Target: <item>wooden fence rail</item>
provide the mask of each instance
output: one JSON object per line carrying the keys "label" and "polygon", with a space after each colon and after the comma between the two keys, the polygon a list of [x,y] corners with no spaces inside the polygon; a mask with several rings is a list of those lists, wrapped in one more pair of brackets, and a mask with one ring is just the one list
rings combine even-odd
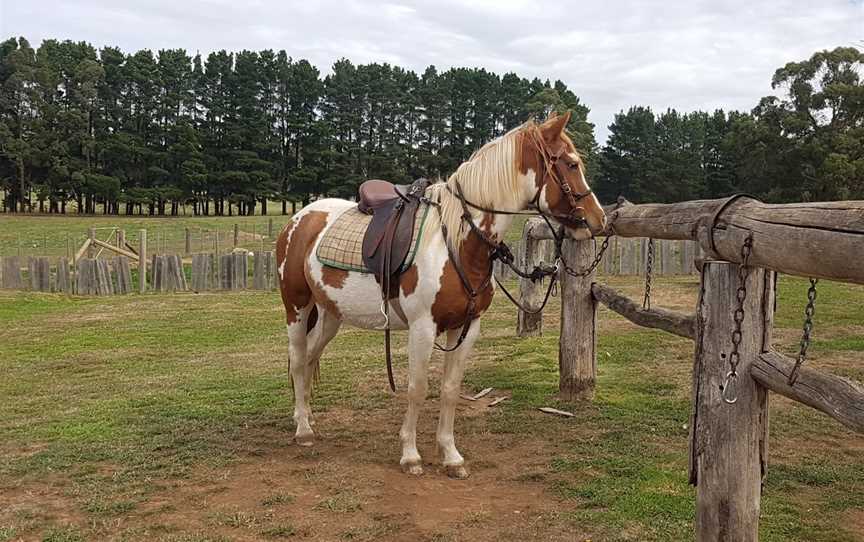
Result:
{"label": "wooden fence rail", "polygon": [[[804,366],[794,384],[788,383],[795,361],[772,350],[771,342],[775,301],[775,271],[864,284],[864,266],[859,255],[864,254],[864,202],[843,202],[771,205],[745,197],[661,205],[633,205],[623,200],[607,210],[615,232],[600,273],[640,274],[644,268],[647,245],[640,238],[664,239],[655,245],[655,272],[670,274],[690,271],[703,252],[707,257],[701,266],[699,299],[694,316],[660,308],[642,309],[641,304],[599,283],[590,284],[591,276],[575,278],[561,272],[560,387],[565,398],[589,398],[596,378],[596,303],[600,303],[638,325],[660,329],[695,341],[690,434],[690,480],[696,487],[696,541],[703,542],[721,540],[757,541],[763,479],[767,470],[768,424],[768,394],[772,391],[817,409],[857,432],[864,433],[864,385]],[[741,249],[745,239],[751,236],[753,244],[741,332],[740,360],[733,376],[729,358]],[[589,265],[596,253],[594,240],[566,240],[562,249],[570,267],[579,269]],[[529,250],[523,261],[533,263],[537,257],[538,242],[552,237],[547,225],[526,225],[522,242]],[[522,301],[537,300],[538,284],[523,284]],[[519,334],[530,334],[524,316],[518,319]],[[531,324],[539,332],[540,322]]]}
{"label": "wooden fence rail", "polygon": [[[746,238],[752,234],[754,250],[749,264],[788,274],[864,284],[864,267],[858,258],[849,256],[861,254],[864,247],[864,201],[851,201],[775,204],[765,204],[748,196],[722,199],[690,201],[670,204],[646,204],[634,205],[621,198],[618,203],[605,207],[610,224],[607,232],[622,237],[645,237],[659,239],[696,241],[709,258],[737,263],[741,262],[741,248]],[[533,233],[540,238],[552,238],[552,232],[539,226]]]}

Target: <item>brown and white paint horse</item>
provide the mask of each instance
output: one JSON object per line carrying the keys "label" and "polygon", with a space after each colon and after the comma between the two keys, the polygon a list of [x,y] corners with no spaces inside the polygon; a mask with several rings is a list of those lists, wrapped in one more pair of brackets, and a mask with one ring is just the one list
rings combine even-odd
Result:
{"label": "brown and white paint horse", "polygon": [[[559,220],[569,235],[584,237],[586,224],[593,234],[605,228],[606,216],[596,197],[590,191],[579,154],[564,130],[571,115],[553,116],[540,125],[530,121],[482,147],[445,182],[432,184],[425,195],[440,206],[429,211],[417,257],[401,278],[398,296],[391,301],[390,328],[408,330],[408,407],[400,433],[402,446],[401,467],[415,476],[422,473],[421,458],[416,446],[417,417],[427,393],[427,369],[437,335],[446,334],[447,348],[456,347],[467,313],[469,299],[444,243],[448,244],[473,287],[478,289],[488,277],[491,253],[488,244],[464,222],[462,204],[455,195],[457,179],[466,199],[480,207],[503,211],[521,211],[534,205],[548,215],[566,218]],[[348,208],[357,204],[343,199],[321,199],[310,204],[297,213],[278,236],[276,251],[281,294],[286,311],[290,366],[295,398],[296,443],[303,446],[313,445],[310,404],[312,383],[323,351],[343,322],[365,329],[382,329],[385,323],[378,286],[372,275],[322,266],[316,256],[317,246],[326,230]],[[479,333],[479,317],[491,304],[494,288],[490,283],[476,299],[475,315],[462,344],[444,356],[437,441],[448,476],[463,478],[469,476],[454,440],[454,418],[466,359]],[[489,240],[502,240],[512,221],[512,216],[483,212],[472,208],[472,220]],[[564,193],[569,190],[582,196],[578,201]],[[449,238],[443,238],[442,220]]]}

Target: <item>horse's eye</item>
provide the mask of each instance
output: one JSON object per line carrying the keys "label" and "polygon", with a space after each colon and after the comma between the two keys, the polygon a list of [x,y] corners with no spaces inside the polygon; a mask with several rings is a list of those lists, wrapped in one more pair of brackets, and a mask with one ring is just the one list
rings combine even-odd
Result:
{"label": "horse's eye", "polygon": [[575,170],[574,171],[579,169],[579,163],[577,162],[573,162],[568,164],[568,168],[571,170]]}

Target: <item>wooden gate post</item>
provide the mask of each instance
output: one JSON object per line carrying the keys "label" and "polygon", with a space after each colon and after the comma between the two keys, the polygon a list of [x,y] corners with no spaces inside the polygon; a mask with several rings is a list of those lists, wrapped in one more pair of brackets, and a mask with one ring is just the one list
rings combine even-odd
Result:
{"label": "wooden gate post", "polygon": [[139,265],[138,267],[139,271],[139,292],[142,294],[146,292],[147,288],[147,229],[142,229],[139,233],[139,257],[138,261]]}
{"label": "wooden gate post", "polygon": [[[569,401],[592,398],[596,381],[596,305],[591,292],[591,287],[596,275],[594,271],[583,277],[573,277],[564,270],[562,265],[560,272],[561,323],[559,345],[559,388],[561,399]],[[573,241],[568,239],[564,241],[562,248],[562,257],[571,269],[578,271],[588,267],[594,259],[594,240]]]}
{"label": "wooden gate post", "polygon": [[[521,248],[522,257],[517,260],[525,270],[530,270],[543,261],[545,254],[546,245],[551,242],[532,238],[532,229],[536,223],[533,219],[526,222],[523,228]],[[519,278],[520,303],[530,309],[535,310],[541,306],[547,285],[542,281],[535,282],[525,278]],[[542,312],[532,314],[519,310],[517,316],[517,337],[538,336],[542,334]]]}
{"label": "wooden gate post", "polygon": [[703,265],[700,300],[697,309],[697,332],[693,382],[693,411],[691,421],[690,456],[690,483],[697,486],[696,542],[725,540],[746,542],[758,540],[758,526],[762,480],[767,466],[768,392],[750,377],[750,367],[756,356],[769,348],[774,306],[773,273],[759,268],[751,268],[746,284],[747,289],[739,350],[740,357],[729,399],[738,398],[732,405],[724,401],[721,389],[730,374],[729,360],[734,328],[733,315],[737,307],[738,264],[710,260]]}

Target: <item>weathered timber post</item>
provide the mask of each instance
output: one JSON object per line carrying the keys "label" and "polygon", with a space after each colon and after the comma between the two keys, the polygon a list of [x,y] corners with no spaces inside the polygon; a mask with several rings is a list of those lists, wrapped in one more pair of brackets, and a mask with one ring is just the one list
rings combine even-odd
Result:
{"label": "weathered timber post", "polygon": [[273,221],[272,217],[268,219],[268,238],[271,239],[273,238]]}
{"label": "weathered timber post", "polygon": [[262,290],[266,289],[265,262],[265,254],[260,251],[254,254],[253,263],[253,289],[258,290]]}
{"label": "weathered timber post", "polygon": [[728,387],[729,398],[738,397],[732,405],[725,401],[721,390],[731,370],[729,362],[735,325],[733,315],[737,307],[738,264],[709,260],[702,268],[700,298],[696,313],[697,331],[693,383],[693,411],[691,419],[690,459],[690,483],[697,486],[696,542],[735,541],[757,541],[762,480],[767,466],[768,392],[750,377],[750,369],[754,359],[769,347],[773,320],[773,273],[760,268],[751,268],[746,283],[746,298],[743,304],[744,317],[741,325],[740,360],[736,368],[737,376]]}
{"label": "weathered timber post", "polygon": [[[521,251],[522,255],[520,259],[522,267],[526,270],[532,269],[543,261],[547,246],[552,241],[540,240],[532,237],[531,232],[536,223],[534,220],[527,220],[523,228]],[[534,281],[521,277],[519,281],[520,295],[520,303],[531,310],[537,310],[541,306],[546,289],[545,281]],[[542,334],[542,312],[532,314],[519,310],[517,316],[517,333],[518,337],[537,336]]]}
{"label": "weathered timber post", "polygon": [[125,256],[118,256],[114,258],[113,265],[114,271],[117,281],[116,294],[127,294],[131,292],[133,287],[131,280],[131,274],[129,264],[129,259]]}
{"label": "weathered timber post", "polygon": [[142,229],[139,233],[139,268],[139,293],[144,294],[147,289],[147,229]]}
{"label": "weathered timber post", "polygon": [[56,291],[68,294],[74,293],[72,291],[70,277],[70,269],[68,259],[61,257],[58,261],[57,267],[56,284]]}
{"label": "weathered timber post", "polygon": [[5,289],[23,289],[24,286],[21,271],[20,257],[15,256],[13,257],[6,257],[2,258],[3,271],[2,272],[2,287]]}
{"label": "weathered timber post", "polygon": [[47,257],[34,257],[30,256],[28,263],[28,270],[31,290],[41,292],[51,292],[51,287],[50,263]]}
{"label": "weathered timber post", "polygon": [[126,250],[126,237],[124,229],[119,229],[117,233],[117,247],[122,250]]}
{"label": "weathered timber post", "polygon": [[185,254],[188,255],[191,253],[191,232],[189,228],[187,228],[189,227],[185,228]]}
{"label": "weathered timber post", "polygon": [[[561,284],[561,321],[559,345],[559,390],[561,398],[569,401],[592,398],[596,380],[596,305],[592,295],[591,288],[596,276],[595,270],[583,277],[573,277],[562,268],[559,272]],[[579,241],[565,240],[562,247],[562,258],[570,268],[579,271],[587,267],[594,259],[594,240],[585,240]]]}
{"label": "weathered timber post", "polygon": [[87,258],[93,258],[95,255],[95,239],[96,237],[95,228],[91,227],[88,229],[89,247],[87,253]]}
{"label": "weathered timber post", "polygon": [[234,226],[233,247],[237,249],[239,242],[239,225],[235,223]]}

